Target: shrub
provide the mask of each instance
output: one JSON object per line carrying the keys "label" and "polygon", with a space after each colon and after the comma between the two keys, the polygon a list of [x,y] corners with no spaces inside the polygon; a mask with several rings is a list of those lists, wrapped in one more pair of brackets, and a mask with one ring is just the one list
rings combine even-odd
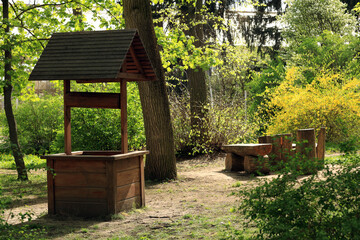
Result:
{"label": "shrub", "polygon": [[[29,154],[43,154],[48,152],[51,144],[55,139],[58,131],[62,128],[63,116],[63,104],[61,96],[53,96],[47,95],[42,98],[33,98],[25,102],[21,102],[17,108],[13,108],[17,123],[19,142],[24,153]],[[9,136],[5,114],[1,114],[1,120],[4,126],[1,136]],[[0,152],[10,152],[9,139],[5,138],[3,143],[0,147]]]}
{"label": "shrub", "polygon": [[247,120],[243,104],[228,104],[215,101],[213,106],[206,106],[207,115],[207,119],[202,119],[202,121],[206,126],[208,133],[205,137],[208,138],[194,143],[194,136],[199,136],[200,134],[192,130],[190,123],[190,108],[188,102],[188,96],[186,91],[183,96],[179,96],[173,93],[170,97],[171,111],[171,115],[173,123],[175,148],[178,155],[185,155],[203,153],[207,153],[219,150],[222,144],[246,142],[250,142],[255,140],[255,130],[258,128]]}
{"label": "shrub", "polygon": [[267,180],[262,184],[254,189],[241,191],[239,195],[245,198],[239,209],[250,222],[248,224],[255,224],[259,230],[255,235],[255,239],[359,239],[360,233],[360,207],[359,203],[360,199],[360,156],[347,156],[346,164],[342,166],[328,166],[323,172],[323,176],[319,175],[315,175],[305,178],[300,178],[295,174],[288,174],[280,175],[276,178],[272,180]]}
{"label": "shrub", "polygon": [[[72,138],[72,150],[121,150],[121,113],[119,109],[103,109],[81,108],[73,108],[71,112],[71,126],[72,130],[71,134]],[[127,87],[128,91],[128,141],[130,150],[139,149],[143,148],[145,145],[145,133],[144,129],[142,111],[137,85],[129,83]],[[64,138],[63,127],[58,133],[57,137],[51,146],[51,152],[64,152]],[[97,91],[96,87],[86,86],[77,86],[79,91]],[[116,85],[106,85],[102,91],[111,91],[115,89],[118,93],[119,91]]]}
{"label": "shrub", "polygon": [[[360,124],[360,80],[355,78],[351,79],[345,79],[341,74],[319,74],[312,83],[304,86],[298,84],[299,75],[296,66],[287,70],[287,74],[282,84],[270,93],[272,99],[267,103],[263,104],[262,109],[265,111],[272,111],[273,116],[268,124],[268,134],[291,132],[295,133],[297,129],[307,128],[311,127],[318,129],[322,126],[326,126],[327,136],[327,141],[335,143],[339,143],[348,141],[354,137],[359,136],[360,132],[359,126]],[[276,107],[277,111],[273,111]]]}

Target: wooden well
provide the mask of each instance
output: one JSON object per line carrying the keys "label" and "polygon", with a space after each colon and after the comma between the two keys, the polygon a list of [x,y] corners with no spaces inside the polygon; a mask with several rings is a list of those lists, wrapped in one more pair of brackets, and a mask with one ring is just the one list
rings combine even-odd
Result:
{"label": "wooden well", "polygon": [[[28,80],[64,80],[64,109],[65,153],[43,156],[47,161],[48,171],[47,175],[48,187],[48,208],[49,214],[62,214],[89,217],[113,214],[135,207],[145,206],[144,182],[144,165],[143,158],[149,151],[142,151],[128,152],[127,125],[127,95],[126,82],[131,81],[149,81],[157,79],[136,29],[127,30],[60,33],[53,34]],[[71,152],[71,111],[72,107],[121,109],[121,151],[87,151]],[[81,84],[103,82],[120,82],[120,93],[71,92],[71,79]]]}

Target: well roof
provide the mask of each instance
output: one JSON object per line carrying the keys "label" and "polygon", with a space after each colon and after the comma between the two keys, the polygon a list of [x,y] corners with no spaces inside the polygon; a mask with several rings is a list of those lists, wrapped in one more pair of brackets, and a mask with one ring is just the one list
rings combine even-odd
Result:
{"label": "well roof", "polygon": [[155,73],[138,34],[136,29],[129,29],[125,30],[92,31],[84,32],[55,33],[53,34],[31,74],[29,80],[82,80],[91,82],[94,80],[113,81],[117,81],[124,78],[136,81],[143,80],[151,80],[155,79]]}

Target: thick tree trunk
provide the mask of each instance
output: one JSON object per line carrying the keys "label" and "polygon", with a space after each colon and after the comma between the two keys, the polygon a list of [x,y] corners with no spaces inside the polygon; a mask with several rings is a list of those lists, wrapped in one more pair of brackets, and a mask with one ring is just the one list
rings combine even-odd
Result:
{"label": "thick tree trunk", "polygon": [[[199,67],[195,69],[188,69],[187,74],[189,83],[190,99],[191,123],[192,128],[195,135],[193,138],[194,143],[202,144],[206,143],[207,139],[207,130],[208,132],[207,123],[207,111],[205,107],[207,104],[207,98],[206,75],[204,70]],[[202,9],[203,1],[201,0],[197,0],[196,3],[195,8],[192,6],[188,6],[188,16],[187,20],[189,25],[193,22],[197,23],[197,22],[201,21],[201,17],[200,10]],[[196,38],[194,44],[197,48],[204,46],[204,30],[202,24],[197,24],[189,30],[188,34]]]}
{"label": "thick tree trunk", "polygon": [[126,28],[137,28],[140,36],[157,76],[157,81],[147,82],[139,82],[138,84],[142,106],[144,118],[147,148],[150,152],[146,159],[145,174],[147,179],[158,180],[174,179],[177,177],[172,124],[171,122],[169,105],[165,82],[165,78],[154,30],[151,9],[149,0],[123,0],[125,24],[126,22]]}
{"label": "thick tree trunk", "polygon": [[[9,128],[9,133],[11,148],[15,161],[19,180],[28,180],[27,172],[26,170],[22,152],[19,143],[17,133],[17,128],[15,118],[13,112],[11,98],[12,94],[11,71],[11,62],[12,58],[10,45],[7,39],[5,41],[6,44],[4,52],[5,52],[5,62],[4,66],[5,84],[3,88],[4,98],[4,107],[7,120]],[[5,34],[10,32],[8,21],[9,17],[8,4],[8,0],[3,1],[3,23],[5,27]]]}

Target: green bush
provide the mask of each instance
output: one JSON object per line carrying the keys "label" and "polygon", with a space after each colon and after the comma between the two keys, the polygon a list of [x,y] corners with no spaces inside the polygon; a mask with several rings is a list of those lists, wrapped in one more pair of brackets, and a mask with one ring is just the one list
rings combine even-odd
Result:
{"label": "green bush", "polygon": [[[49,151],[50,145],[55,139],[58,131],[62,128],[63,116],[63,104],[62,97],[58,96],[52,96],[48,95],[41,98],[35,98],[32,100],[20,103],[18,107],[14,109],[14,114],[17,122],[18,136],[20,144],[24,153],[27,154],[43,154]],[[0,114],[1,121],[5,127],[0,135],[5,136],[9,136],[5,114]],[[10,152],[9,139],[6,137],[0,147],[0,152]]]}
{"label": "green bush", "polygon": [[[72,149],[73,151],[82,150],[121,150],[121,111],[118,109],[103,109],[81,108],[72,108],[71,113],[71,125]],[[128,90],[128,139],[129,149],[131,150],[144,148],[146,139],[145,135],[141,105],[137,85],[129,83],[127,88]],[[64,133],[62,128],[58,133],[56,139],[51,146],[51,152],[64,152]],[[97,90],[86,86],[80,86],[80,91],[92,91]],[[107,85],[105,91],[114,90],[119,91],[116,87]]]}
{"label": "green bush", "polygon": [[191,128],[190,117],[190,109],[188,95],[179,96],[174,94],[170,96],[171,114],[173,124],[174,134],[175,149],[178,155],[190,155],[206,153],[210,153],[214,151],[219,151],[221,146],[224,144],[238,143],[255,141],[255,131],[257,127],[246,119],[244,107],[242,103],[236,104],[221,103],[220,101],[214,101],[214,106],[205,106],[205,110],[207,113],[207,119],[202,119],[202,122],[207,130],[206,139],[195,140],[202,135]]}
{"label": "green bush", "polygon": [[[23,151],[26,154],[36,154],[41,155],[50,152],[55,153],[64,151],[63,110],[63,97],[46,95],[40,98],[36,97],[20,103],[18,107],[14,109],[18,130],[19,141]],[[72,132],[72,150],[119,150],[121,145],[121,114],[119,109],[102,109],[72,108],[71,124]],[[145,145],[145,136],[141,104],[136,84],[128,83],[128,138],[130,150],[143,148]],[[118,86],[114,84],[108,84],[104,86],[78,86],[79,84],[73,86],[75,91],[92,91],[102,90],[119,92]],[[0,143],[0,152],[10,153],[9,141],[8,137],[4,137],[4,141]],[[7,126],[6,118],[4,112],[0,116],[3,126]],[[0,136],[8,136],[8,127],[3,127]]]}
{"label": "green bush", "polygon": [[296,173],[280,175],[276,178],[272,180],[267,180],[259,186],[253,189],[241,191],[240,194],[244,200],[239,209],[245,216],[249,220],[249,224],[255,224],[259,231],[255,234],[254,239],[360,239],[360,157],[347,155],[344,165],[335,165],[326,167],[322,174],[314,175],[304,178],[300,178]]}

